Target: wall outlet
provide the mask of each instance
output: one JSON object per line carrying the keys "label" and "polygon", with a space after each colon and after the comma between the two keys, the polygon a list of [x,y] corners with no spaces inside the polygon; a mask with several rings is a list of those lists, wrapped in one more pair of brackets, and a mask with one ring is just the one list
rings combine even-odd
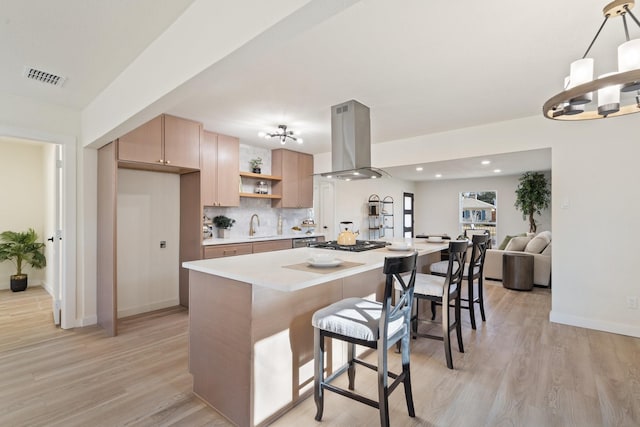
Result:
{"label": "wall outlet", "polygon": [[160,241],[160,248],[166,248],[166,241]]}
{"label": "wall outlet", "polygon": [[630,296],[628,297],[627,298],[627,308],[632,309],[638,309],[638,297],[636,296]]}

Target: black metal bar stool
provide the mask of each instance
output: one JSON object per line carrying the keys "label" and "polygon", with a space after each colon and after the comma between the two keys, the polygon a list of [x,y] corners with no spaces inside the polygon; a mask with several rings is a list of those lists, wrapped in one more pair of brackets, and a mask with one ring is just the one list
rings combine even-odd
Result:
{"label": "black metal bar stool", "polygon": [[[381,426],[389,426],[388,396],[400,383],[404,384],[405,394],[409,417],[415,416],[411,387],[410,370],[410,322],[416,271],[417,251],[408,256],[385,258],[383,271],[386,277],[383,301],[381,303],[360,298],[347,298],[315,312],[312,318],[312,324],[314,328],[314,369],[314,396],[317,409],[315,420],[320,421],[323,415],[324,391],[329,390],[373,407],[379,409]],[[348,342],[348,363],[326,378],[324,376],[324,342],[326,337]],[[355,364],[359,364],[378,372],[378,402],[355,392]],[[388,371],[387,365],[388,349],[401,342],[402,373],[396,374]],[[377,367],[355,357],[355,344],[377,350],[378,362]],[[349,380],[348,391],[329,383],[347,370]],[[395,279],[401,294],[395,306],[391,305]],[[388,377],[395,379],[388,385]],[[402,279],[404,273],[408,278]]]}

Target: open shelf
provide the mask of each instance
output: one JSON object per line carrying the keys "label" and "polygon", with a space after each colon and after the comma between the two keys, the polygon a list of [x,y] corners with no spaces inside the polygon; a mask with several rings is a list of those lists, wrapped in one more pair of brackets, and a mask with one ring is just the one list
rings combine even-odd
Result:
{"label": "open shelf", "polygon": [[273,199],[281,199],[281,195],[268,194],[248,193],[240,193],[239,196],[241,197],[252,198]]}
{"label": "open shelf", "polygon": [[263,174],[259,174],[248,172],[243,172],[241,171],[239,176],[244,177],[251,178],[265,180],[277,181],[281,181],[283,177],[279,176],[276,176]]}

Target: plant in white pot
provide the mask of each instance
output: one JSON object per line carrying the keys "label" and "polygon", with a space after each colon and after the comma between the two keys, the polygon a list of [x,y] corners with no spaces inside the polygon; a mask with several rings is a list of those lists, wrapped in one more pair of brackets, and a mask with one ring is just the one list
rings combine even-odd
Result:
{"label": "plant in white pot", "polygon": [[212,221],[218,230],[218,238],[229,238],[230,229],[236,221],[223,215],[218,216],[214,217]]}
{"label": "plant in white pot", "polygon": [[10,276],[10,284],[11,290],[15,292],[24,291],[27,287],[27,274],[22,273],[24,263],[36,269],[40,269],[46,266],[46,259],[43,251],[46,244],[37,242],[38,237],[36,232],[31,227],[28,231],[22,232],[6,231],[0,234],[0,261],[10,261],[14,263],[16,267],[16,274]]}

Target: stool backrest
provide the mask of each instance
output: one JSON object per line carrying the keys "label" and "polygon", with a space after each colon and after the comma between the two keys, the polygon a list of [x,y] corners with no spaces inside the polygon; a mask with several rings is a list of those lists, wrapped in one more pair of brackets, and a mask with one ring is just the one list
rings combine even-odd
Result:
{"label": "stool backrest", "polygon": [[449,295],[453,292],[458,292],[461,286],[464,276],[464,268],[468,246],[468,240],[457,240],[449,242],[448,255],[449,255],[447,273],[445,281],[445,292]]}
{"label": "stool backrest", "polygon": [[487,248],[489,247],[490,237],[488,234],[478,235],[477,234],[472,236],[472,245],[471,257],[468,264],[468,268],[467,277],[478,277],[482,276],[485,257]]}
{"label": "stool backrest", "polygon": [[[385,341],[383,347],[387,345],[388,324],[404,317],[404,333],[408,333],[409,329],[413,298],[416,274],[417,252],[413,252],[411,255],[400,257],[386,257],[384,265],[383,272],[386,276],[384,295],[382,303],[383,307],[378,330],[382,333],[380,338]],[[394,289],[394,280],[401,285],[402,290],[400,296],[393,307],[391,304]],[[405,281],[402,276],[408,273],[410,273],[409,280]]]}

